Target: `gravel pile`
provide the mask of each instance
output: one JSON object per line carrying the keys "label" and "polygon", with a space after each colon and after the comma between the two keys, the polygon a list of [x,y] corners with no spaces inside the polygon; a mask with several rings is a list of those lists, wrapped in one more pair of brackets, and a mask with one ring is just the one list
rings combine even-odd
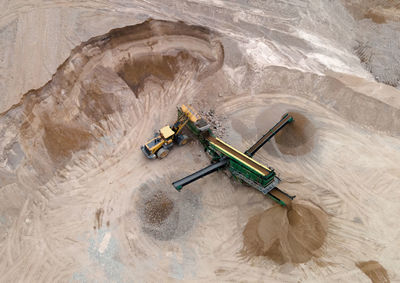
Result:
{"label": "gravel pile", "polygon": [[207,111],[200,111],[200,113],[201,117],[202,117],[209,122],[211,128],[215,135],[219,137],[223,137],[224,136],[226,132],[226,128],[223,126],[226,122],[227,118],[225,116],[221,116],[216,114],[214,109],[211,109]]}

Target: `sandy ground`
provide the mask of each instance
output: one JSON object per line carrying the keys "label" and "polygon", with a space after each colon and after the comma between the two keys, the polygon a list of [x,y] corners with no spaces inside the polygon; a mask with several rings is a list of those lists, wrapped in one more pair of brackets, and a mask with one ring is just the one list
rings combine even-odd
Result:
{"label": "sandy ground", "polygon": [[[356,33],[351,31],[338,35],[342,24],[355,25],[355,20],[340,3],[321,2],[320,6],[305,6],[300,3],[285,4],[233,3],[227,8],[224,2],[187,2],[181,6],[168,7],[155,1],[133,6],[89,1],[85,4],[72,2],[33,5],[29,2],[16,4],[5,2],[1,21],[4,28],[2,44],[19,46],[2,59],[1,81],[6,87],[0,103],[4,111],[0,118],[0,254],[1,282],[49,282],[216,281],[321,282],[385,280],[398,281],[400,231],[398,227],[400,172],[400,102],[398,89],[373,81],[373,75],[364,69],[353,48]],[[256,154],[255,159],[274,168],[282,180],[280,188],[297,197],[291,210],[280,208],[255,190],[235,182],[221,171],[189,185],[180,194],[172,188],[171,182],[208,165],[209,161],[198,142],[174,148],[166,159],[151,161],[145,158],[139,148],[156,130],[175,119],[177,105],[187,103],[206,113],[212,110],[223,122],[223,139],[244,152],[286,112],[291,112],[299,123],[283,132]],[[109,9],[112,20],[84,26],[80,37],[67,44],[68,39],[52,39],[53,44],[64,51],[50,51],[48,60],[42,60],[51,45],[36,46],[42,53],[36,57],[20,50],[27,48],[22,42],[34,42],[24,31],[30,30],[29,21],[49,26],[58,18],[52,14],[65,8],[63,15],[75,24],[85,22],[86,17]],[[139,22],[148,16],[162,15],[174,9],[176,18],[204,26],[190,26],[183,23],[153,21],[108,32],[111,28]],[[117,17],[122,11],[141,15],[132,20]],[[318,34],[319,17],[331,28]],[[249,234],[257,245],[255,253],[248,245]],[[49,36],[51,32],[38,28],[38,38]],[[338,11],[339,22],[327,12]],[[65,25],[65,34],[69,34],[72,25]],[[15,24],[18,32],[7,31]],[[293,30],[293,23],[298,21],[298,30]]]}

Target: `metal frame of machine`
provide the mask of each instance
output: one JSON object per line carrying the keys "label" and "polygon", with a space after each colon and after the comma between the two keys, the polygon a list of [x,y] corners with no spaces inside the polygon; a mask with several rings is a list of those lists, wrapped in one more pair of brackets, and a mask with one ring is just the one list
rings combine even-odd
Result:
{"label": "metal frame of machine", "polygon": [[179,191],[186,185],[218,170],[224,168],[228,169],[235,178],[241,182],[250,185],[283,206],[287,206],[295,196],[291,196],[277,188],[280,181],[273,169],[261,164],[252,158],[257,151],[277,133],[285,126],[293,121],[293,117],[288,114],[283,115],[281,120],[244,153],[243,153],[216,137],[211,130],[207,122],[198,115],[192,108],[182,105],[178,110],[178,122],[184,117],[187,117],[185,124],[201,143],[206,151],[212,158],[212,164],[180,180],[173,182],[173,186]]}
{"label": "metal frame of machine", "polygon": [[155,133],[154,138],[148,141],[145,145],[141,146],[141,149],[145,156],[150,159],[160,158],[164,158],[168,155],[169,151],[175,143],[179,145],[183,145],[187,143],[188,139],[186,135],[181,134],[184,127],[188,122],[195,123],[200,119],[196,116],[197,114],[194,110],[189,107],[183,105],[179,108],[177,121],[171,126],[165,126],[160,129],[158,133]]}

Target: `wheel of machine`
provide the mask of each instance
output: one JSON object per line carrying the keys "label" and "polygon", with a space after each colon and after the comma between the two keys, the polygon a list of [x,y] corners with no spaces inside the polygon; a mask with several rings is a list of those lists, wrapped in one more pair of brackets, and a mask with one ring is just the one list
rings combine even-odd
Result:
{"label": "wheel of machine", "polygon": [[161,159],[166,157],[168,155],[169,151],[170,150],[162,148],[160,149],[159,149],[157,153],[157,157]]}
{"label": "wheel of machine", "polygon": [[189,137],[185,135],[181,135],[179,138],[178,144],[179,146],[184,145],[189,141]]}

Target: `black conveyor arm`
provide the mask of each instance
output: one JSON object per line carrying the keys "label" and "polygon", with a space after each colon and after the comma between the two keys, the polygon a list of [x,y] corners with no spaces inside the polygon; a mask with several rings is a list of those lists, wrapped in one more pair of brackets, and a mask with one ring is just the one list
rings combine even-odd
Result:
{"label": "black conveyor arm", "polygon": [[183,188],[182,187],[203,177],[214,172],[219,169],[223,167],[227,164],[229,160],[226,158],[224,158],[218,162],[204,168],[180,180],[176,181],[172,183],[175,188],[179,191]]}
{"label": "black conveyor arm", "polygon": [[248,149],[245,153],[247,156],[251,157],[267,142],[284,127],[284,126],[293,121],[293,117],[287,113],[286,113],[279,122],[256,142],[252,147]]}

